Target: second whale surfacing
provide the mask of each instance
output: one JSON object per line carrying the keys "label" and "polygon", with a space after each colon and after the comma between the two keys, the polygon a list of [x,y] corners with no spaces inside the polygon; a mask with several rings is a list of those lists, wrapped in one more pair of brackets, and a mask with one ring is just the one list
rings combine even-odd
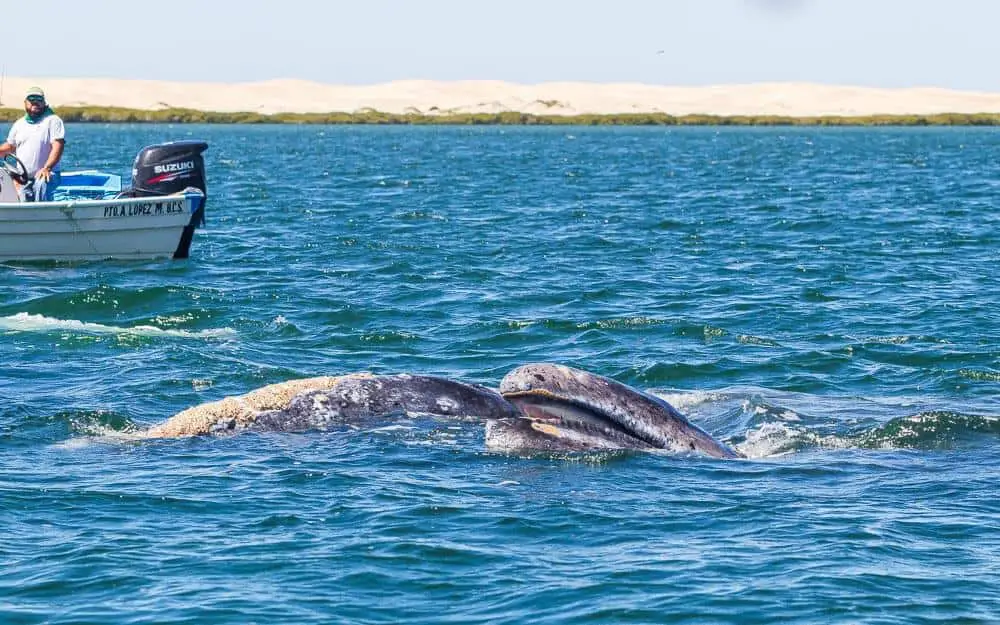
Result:
{"label": "second whale surfacing", "polygon": [[548,449],[562,445],[591,445],[597,448],[616,449],[624,448],[657,449],[678,453],[696,453],[718,458],[736,458],[741,456],[689,421],[667,402],[609,378],[586,371],[556,364],[538,363],[518,367],[503,378],[499,389],[504,398],[517,406],[529,422],[509,424],[505,422],[488,423],[487,445],[499,446],[498,440],[511,439],[510,445]]}
{"label": "second whale surfacing", "polygon": [[498,391],[482,386],[429,375],[376,375],[364,373],[296,381],[290,388],[275,384],[244,396],[192,407],[146,433],[150,437],[197,435],[245,431],[273,431],[296,432],[365,425],[396,415],[425,415],[486,421],[486,449],[509,453],[614,450],[662,450],[678,453],[696,453],[718,458],[735,458],[741,456],[688,421],[667,402],[610,379],[589,372],[555,364],[541,363],[520,366],[504,376]]}

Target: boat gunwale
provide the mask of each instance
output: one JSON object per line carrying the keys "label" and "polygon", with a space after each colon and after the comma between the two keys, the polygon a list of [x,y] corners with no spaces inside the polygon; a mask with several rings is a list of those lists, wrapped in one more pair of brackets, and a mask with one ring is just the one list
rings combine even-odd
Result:
{"label": "boat gunwale", "polygon": [[90,198],[66,200],[34,202],[0,202],[0,209],[22,209],[37,210],[51,208],[60,209],[80,207],[85,208],[112,205],[119,205],[140,204],[155,201],[161,201],[167,199],[177,199],[204,198],[205,194],[199,189],[193,188],[182,192],[166,195],[121,198],[95,199]]}

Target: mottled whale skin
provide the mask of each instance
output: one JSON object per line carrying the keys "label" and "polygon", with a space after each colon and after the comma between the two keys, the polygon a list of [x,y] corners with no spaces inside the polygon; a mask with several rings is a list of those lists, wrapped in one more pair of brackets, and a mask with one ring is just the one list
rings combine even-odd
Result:
{"label": "mottled whale skin", "polygon": [[[593,428],[610,429],[638,440],[653,448],[679,453],[698,453],[717,458],[739,458],[739,454],[690,422],[667,402],[606,377],[566,366],[547,363],[536,363],[521,366],[510,372],[501,381],[499,390],[503,398],[517,406],[530,422],[526,424],[514,421],[490,423],[490,438],[496,440],[505,435],[516,437],[521,445],[546,445],[546,439],[572,440],[579,445],[579,436],[568,427],[574,424],[588,424]],[[608,449],[620,443],[609,438]],[[511,432],[504,432],[504,428],[512,428]]]}
{"label": "mottled whale skin", "polygon": [[504,452],[564,452],[606,450],[663,450],[682,453],[697,453],[719,458],[733,458],[741,456],[689,422],[668,403],[603,376],[557,364],[539,363],[518,367],[503,378],[498,391],[482,386],[429,375],[375,375],[366,373],[314,378],[265,387],[241,397],[229,398],[188,409],[148,431],[147,437],[234,433],[242,431],[304,432],[370,425],[393,416],[418,414],[486,421],[486,448]]}
{"label": "mottled whale skin", "polygon": [[492,389],[436,376],[401,374],[397,375],[345,376],[329,389],[307,391],[296,395],[285,409],[261,411],[247,429],[266,431],[304,431],[358,424],[392,415],[411,414],[426,414],[450,417],[475,417],[485,419],[508,419],[518,416],[518,410]]}
{"label": "mottled whale skin", "polygon": [[487,420],[485,428],[485,445],[490,451],[518,453],[529,452],[580,452],[614,450],[653,450],[657,448],[627,433],[596,423],[554,417],[541,419],[528,417],[509,419]]}

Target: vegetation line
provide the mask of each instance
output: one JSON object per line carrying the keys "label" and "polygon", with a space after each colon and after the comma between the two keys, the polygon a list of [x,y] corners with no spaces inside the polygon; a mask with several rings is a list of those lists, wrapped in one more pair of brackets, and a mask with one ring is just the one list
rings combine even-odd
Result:
{"label": "vegetation line", "polygon": [[[415,111],[402,114],[386,113],[368,109],[359,112],[301,113],[264,114],[248,112],[215,112],[178,108],[169,108],[155,111],[109,107],[58,107],[57,112],[66,122],[121,123],[198,123],[221,124],[328,124],[421,125],[586,125],[671,126],[1000,126],[1000,113],[945,113],[925,115],[810,116],[736,115],[727,116],[696,114],[678,116],[661,113],[558,115],[542,115],[514,112],[490,113],[441,113],[427,114]],[[20,109],[0,108],[0,116],[12,120],[23,113]]]}

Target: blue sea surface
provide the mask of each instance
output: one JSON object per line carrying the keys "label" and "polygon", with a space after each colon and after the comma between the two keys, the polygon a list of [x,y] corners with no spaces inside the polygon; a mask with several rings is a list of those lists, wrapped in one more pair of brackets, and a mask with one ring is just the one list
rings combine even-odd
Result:
{"label": "blue sea surface", "polygon": [[[0,263],[0,624],[482,623],[988,623],[1000,621],[1000,131],[988,128],[689,128],[70,125],[65,168],[100,168],[124,175],[141,146],[172,139],[206,139],[209,194],[206,229],[198,231],[188,260]],[[272,433],[148,440],[134,434],[186,408],[290,379],[355,372],[435,374],[495,387],[509,369],[542,360],[590,370],[657,395],[748,457],[735,461],[655,453],[505,454],[486,450],[482,423],[413,417],[344,432]]]}

